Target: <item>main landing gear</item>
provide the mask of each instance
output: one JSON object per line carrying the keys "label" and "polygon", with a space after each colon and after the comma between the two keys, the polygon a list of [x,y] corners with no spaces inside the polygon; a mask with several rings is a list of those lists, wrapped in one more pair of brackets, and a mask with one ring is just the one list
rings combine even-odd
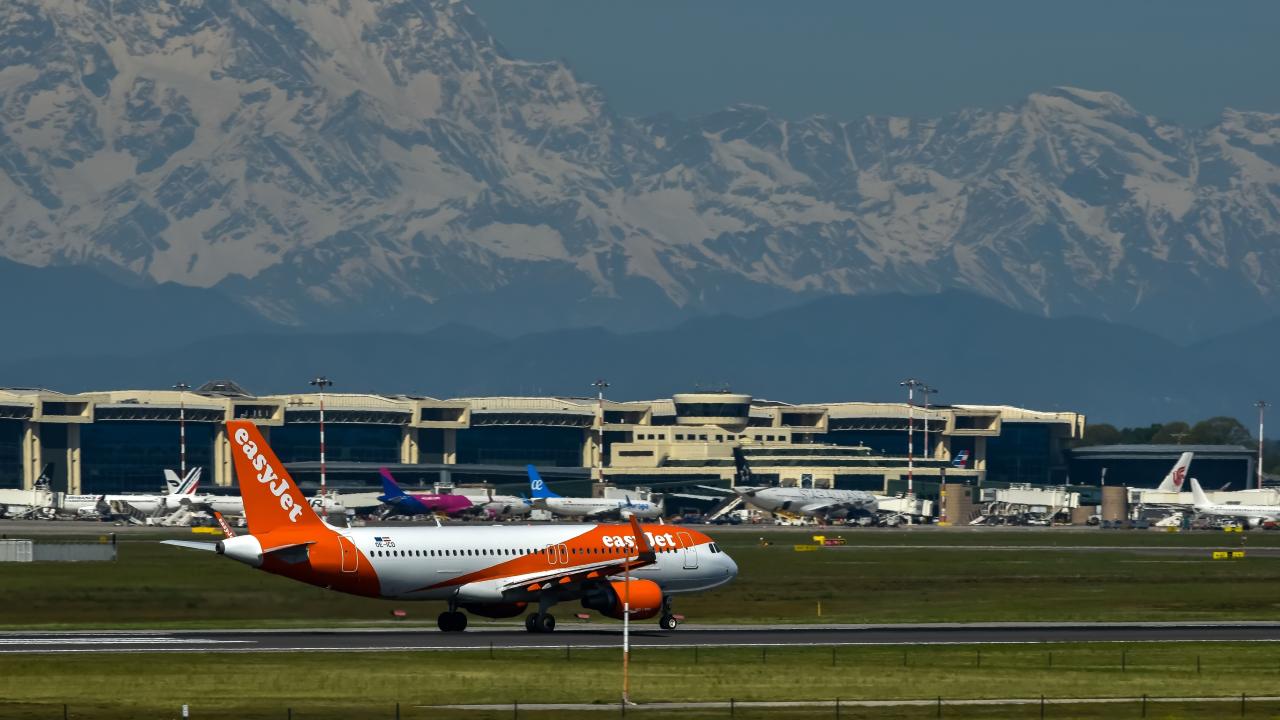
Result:
{"label": "main landing gear", "polygon": [[671,631],[676,629],[679,623],[677,619],[671,610],[671,596],[663,596],[661,612],[659,620],[659,627],[663,630]]}
{"label": "main landing gear", "polygon": [[438,618],[438,626],[441,631],[446,632],[460,632],[466,629],[468,618],[464,613],[454,610],[450,610],[440,614]]}
{"label": "main landing gear", "polygon": [[554,631],[556,624],[554,616],[549,613],[543,612],[535,612],[527,616],[525,620],[525,627],[528,632],[535,632],[548,633]]}

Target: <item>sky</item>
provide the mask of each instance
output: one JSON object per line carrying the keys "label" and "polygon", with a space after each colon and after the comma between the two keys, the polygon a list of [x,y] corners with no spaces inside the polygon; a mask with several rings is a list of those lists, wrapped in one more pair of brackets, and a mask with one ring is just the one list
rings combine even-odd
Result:
{"label": "sky", "polygon": [[764,105],[785,118],[825,114],[845,120],[872,115],[933,116],[967,107],[993,108],[1017,103],[1031,93],[1061,84],[1118,93],[1143,112],[1191,126],[1212,125],[1225,107],[1280,113],[1280,2],[1221,2],[1177,0],[965,1],[875,0],[467,0],[510,54],[520,58],[566,60],[577,76],[602,88],[616,111],[633,116],[670,112],[687,117],[742,102]]}

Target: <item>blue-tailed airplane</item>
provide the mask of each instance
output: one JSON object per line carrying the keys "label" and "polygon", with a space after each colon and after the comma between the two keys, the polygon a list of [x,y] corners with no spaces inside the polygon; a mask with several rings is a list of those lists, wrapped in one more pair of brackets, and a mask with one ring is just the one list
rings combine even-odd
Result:
{"label": "blue-tailed airplane", "polygon": [[527,465],[527,471],[530,482],[530,491],[533,507],[547,510],[558,516],[579,517],[586,519],[623,518],[634,516],[641,519],[659,518],[664,510],[663,503],[638,500],[632,500],[629,496],[621,499],[615,498],[595,498],[563,497],[551,491],[547,486],[533,465]]}

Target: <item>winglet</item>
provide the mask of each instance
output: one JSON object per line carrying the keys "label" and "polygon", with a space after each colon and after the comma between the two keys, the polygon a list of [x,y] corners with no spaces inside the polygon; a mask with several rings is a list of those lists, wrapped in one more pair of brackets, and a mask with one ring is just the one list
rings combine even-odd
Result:
{"label": "winglet", "polygon": [[638,558],[641,562],[648,563],[656,562],[656,555],[647,537],[644,533],[635,515],[634,514],[629,517],[633,536],[634,536],[637,548],[639,549]]}
{"label": "winglet", "polygon": [[225,538],[233,538],[237,536],[229,524],[225,519],[220,512],[215,510],[212,514],[224,535]]}

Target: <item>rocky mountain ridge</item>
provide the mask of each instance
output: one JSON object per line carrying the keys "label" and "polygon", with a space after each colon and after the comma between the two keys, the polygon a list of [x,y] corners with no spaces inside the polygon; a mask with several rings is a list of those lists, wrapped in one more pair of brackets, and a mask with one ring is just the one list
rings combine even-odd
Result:
{"label": "rocky mountain ridge", "polygon": [[657,327],[683,316],[727,311],[753,315],[820,295],[970,290],[1019,309],[1052,316],[1085,315],[1127,322],[1174,337],[1198,336],[1264,319],[1280,311],[1275,282],[1280,246],[1280,116],[1227,110],[1211,128],[1186,128],[1145,115],[1112,93],[1055,87],[1008,108],[967,110],[936,118],[782,119],[757,106],[737,106],[697,119],[618,117],[600,90],[580,81],[564,65],[511,58],[464,4],[442,0],[130,0],[15,0],[0,7],[0,256],[32,266],[87,265],[139,280],[211,289],[283,325],[418,329],[454,319],[504,332],[599,323],[627,329]]}

